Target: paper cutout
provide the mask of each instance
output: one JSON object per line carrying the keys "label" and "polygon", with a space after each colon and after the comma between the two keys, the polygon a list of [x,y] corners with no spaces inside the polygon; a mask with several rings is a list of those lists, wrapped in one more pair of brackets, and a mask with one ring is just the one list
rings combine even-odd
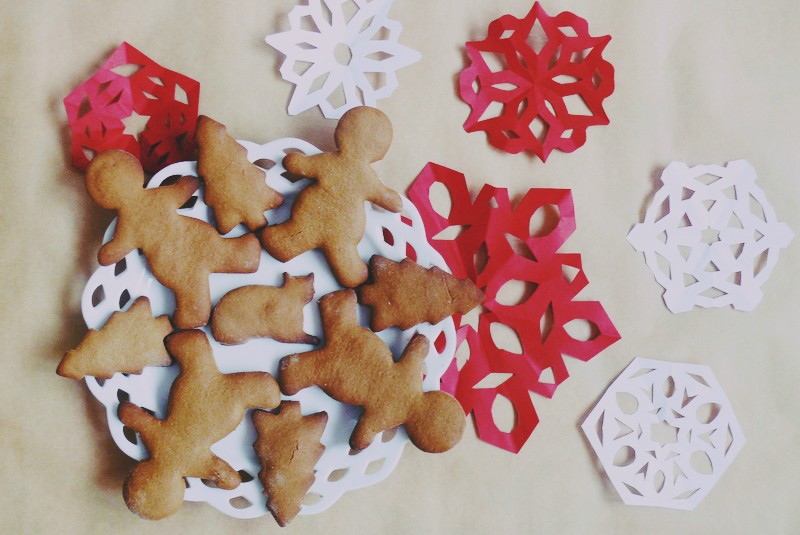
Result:
{"label": "paper cutout", "polygon": [[729,401],[708,366],[681,364],[636,358],[612,383],[582,424],[583,431],[624,503],[631,505],[644,505],[689,510],[694,509],[717,482],[744,445],[745,439]]}
{"label": "paper cutout", "polygon": [[691,167],[681,162],[673,162],[665,168],[661,176],[662,186],[656,193],[646,212],[644,221],[634,226],[628,235],[629,242],[639,251],[644,252],[646,262],[657,280],[665,289],[663,298],[671,312],[684,312],[696,307],[723,307],[731,304],[737,310],[752,311],[763,297],[761,286],[768,278],[779,257],[779,250],[786,247],[794,235],[785,223],[779,222],[763,191],[755,184],[756,172],[746,160],[736,160],[724,166],[702,165]]}
{"label": "paper cutout", "polygon": [[83,171],[94,155],[105,150],[121,149],[129,152],[138,158],[147,172],[155,173],[167,165],[192,157],[195,149],[194,131],[198,113],[199,83],[183,75],[160,66],[128,43],[122,43],[93,76],[70,93],[64,100],[72,139],[71,152],[72,164]]}
{"label": "paper cutout", "polygon": [[418,52],[399,44],[398,39],[402,29],[401,24],[387,17],[393,0],[308,0],[308,5],[297,5],[288,14],[291,30],[267,36],[266,43],[286,56],[279,70],[283,79],[295,85],[288,107],[288,114],[295,115],[318,105],[326,119],[338,119],[348,110],[361,105],[376,107],[377,101],[390,96],[399,84],[395,71],[418,61],[421,57]]}
{"label": "paper cutout", "polygon": [[[479,317],[477,330],[464,322],[463,316],[455,315],[459,342],[468,345],[469,358],[460,370],[453,364],[442,378],[442,388],[456,396],[467,413],[473,412],[479,437],[485,441],[513,452],[519,451],[539,421],[529,392],[551,397],[558,385],[568,377],[563,354],[586,361],[620,338],[600,302],[573,300],[588,283],[579,255],[556,252],[576,228],[571,192],[563,189],[530,189],[515,207],[511,205],[507,190],[485,185],[473,202],[463,174],[429,162],[409,189],[409,197],[422,215],[428,239],[444,258],[455,276],[472,280],[485,293],[484,310]],[[515,426],[509,431],[500,430],[492,415],[492,407],[500,395],[509,400],[516,414]],[[435,182],[444,185],[449,193],[452,206],[448,215],[438,214],[430,202],[430,189]],[[549,232],[531,233],[531,219],[539,210],[558,211],[558,220]],[[519,340],[519,352],[498,347],[491,334],[498,325],[511,328]],[[503,298],[503,286],[510,281],[520,281],[532,290],[516,304]],[[592,327],[585,341],[570,336],[566,326],[576,320]],[[462,226],[461,232],[453,239],[437,238],[446,228]],[[505,379],[492,386],[491,378]]]}
{"label": "paper cutout", "polygon": [[[466,49],[471,64],[459,76],[459,95],[472,109],[464,125],[466,132],[485,131],[492,146],[515,155],[524,150],[531,151],[544,162],[554,148],[569,154],[586,142],[586,130],[589,126],[609,124],[609,120],[601,103],[614,91],[614,68],[601,56],[611,36],[593,37],[589,35],[587,21],[569,12],[563,12],[551,18],[537,1],[523,20],[507,14],[493,21],[484,40],[467,42]],[[503,111],[494,112],[498,104]]]}

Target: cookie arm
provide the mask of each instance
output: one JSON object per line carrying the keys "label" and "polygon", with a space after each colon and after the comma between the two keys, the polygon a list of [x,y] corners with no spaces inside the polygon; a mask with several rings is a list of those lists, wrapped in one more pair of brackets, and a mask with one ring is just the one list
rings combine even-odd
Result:
{"label": "cookie arm", "polygon": [[378,182],[369,194],[366,199],[372,203],[385,209],[392,212],[397,213],[401,211],[403,206],[402,200],[399,194],[390,188],[379,182]]}
{"label": "cookie arm", "polygon": [[194,176],[188,175],[178,179],[175,184],[158,188],[152,191],[164,192],[162,194],[169,197],[171,201],[170,204],[174,204],[178,208],[188,201],[200,186],[200,182],[198,178]]}
{"label": "cookie arm", "polygon": [[317,179],[316,172],[317,167],[315,164],[316,156],[320,156],[322,155],[309,156],[299,153],[290,153],[284,158],[282,163],[285,169],[292,175],[298,175],[302,177]]}
{"label": "cookie arm", "polygon": [[128,254],[136,248],[136,246],[129,231],[127,225],[122,224],[122,221],[118,219],[115,233],[110,241],[102,245],[98,253],[98,261],[101,265],[106,266],[119,262]]}

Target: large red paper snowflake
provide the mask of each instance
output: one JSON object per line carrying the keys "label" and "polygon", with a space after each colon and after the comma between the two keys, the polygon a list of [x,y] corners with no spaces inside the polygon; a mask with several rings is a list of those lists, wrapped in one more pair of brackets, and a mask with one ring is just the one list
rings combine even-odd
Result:
{"label": "large red paper snowflake", "polygon": [[145,170],[153,174],[168,164],[192,158],[195,149],[194,132],[198,114],[199,82],[158,65],[128,43],[123,43],[111,55],[95,74],[69,94],[64,100],[72,138],[71,150],[72,164],[79,169],[85,169],[92,157],[102,151],[112,149],[126,150],[140,159]]}
{"label": "large red paper snowflake", "polygon": [[[474,201],[470,197],[464,174],[429,162],[409,189],[409,197],[419,210],[424,222],[428,239],[444,258],[455,276],[471,278],[486,296],[476,330],[459,316],[455,318],[460,343],[468,343],[469,359],[460,367],[453,365],[442,379],[442,388],[458,398],[467,413],[472,412],[480,439],[516,453],[527,440],[539,421],[529,392],[551,397],[558,385],[568,377],[564,355],[587,361],[621,337],[599,302],[573,300],[588,283],[578,254],[558,253],[559,249],[576,228],[571,192],[564,189],[530,189],[515,207],[511,205],[507,190],[485,185]],[[515,426],[509,431],[500,430],[492,414],[492,408],[499,395],[510,401],[516,414]],[[431,186],[438,182],[446,187],[451,199],[451,209],[447,216],[435,212],[430,199]],[[498,346],[492,334],[493,325],[498,323],[512,329],[519,341],[520,353]],[[544,210],[555,222],[549,231],[531,232],[531,220],[539,210]],[[514,281],[523,283],[529,290],[513,303],[502,297],[504,286]],[[573,322],[589,328],[589,334],[574,337]],[[451,239],[441,239],[449,227],[460,227],[458,235]]]}
{"label": "large red paper snowflake", "polygon": [[484,40],[467,42],[466,49],[471,63],[461,74],[459,80],[460,96],[472,109],[464,125],[466,132],[485,131],[491,144],[501,150],[515,154],[524,150],[532,151],[544,162],[553,149],[571,153],[586,142],[586,130],[589,126],[609,124],[609,120],[601,103],[614,91],[614,68],[601,56],[611,36],[593,37],[589,35],[587,21],[569,12],[563,12],[551,18],[537,2],[525,18],[519,19],[511,15],[505,15],[493,21]]}

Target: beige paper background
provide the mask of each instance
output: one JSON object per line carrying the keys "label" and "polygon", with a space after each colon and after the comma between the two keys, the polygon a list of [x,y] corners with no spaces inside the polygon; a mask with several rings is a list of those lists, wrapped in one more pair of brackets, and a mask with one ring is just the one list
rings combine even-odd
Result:
{"label": "beige paper background", "polygon": [[[399,90],[379,104],[395,125],[395,143],[377,170],[388,184],[403,192],[427,161],[433,161],[465,172],[475,192],[483,182],[509,188],[515,196],[530,187],[572,187],[579,227],[562,250],[581,253],[590,284],[580,298],[600,299],[624,338],[589,363],[568,362],[571,375],[552,400],[534,399],[542,422],[518,456],[481,443],[470,430],[459,447],[435,457],[408,448],[395,472],[382,484],[348,494],[321,516],[298,518],[284,533],[793,533],[800,531],[798,442],[798,358],[795,327],[800,316],[800,243],[797,238],[782,254],[758,308],[750,314],[719,308],[674,315],[662,304],[662,290],[624,236],[641,217],[660,169],[674,159],[696,164],[748,158],[780,219],[800,233],[798,170],[800,58],[800,4],[789,0],[757,3],[731,0],[677,1],[632,0],[544,2],[549,14],[569,9],[589,20],[592,35],[612,34],[605,56],[616,68],[616,92],[605,102],[611,126],[590,128],[586,145],[572,154],[553,153],[546,164],[523,155],[509,155],[490,148],[483,134],[466,134],[461,127],[469,108],[455,95],[456,76],[464,66],[463,41],[482,37],[489,22],[506,12],[522,17],[532,5],[529,0],[500,1],[397,1],[389,13],[404,25],[401,42],[421,52],[423,60],[399,72]],[[292,87],[277,76],[280,56],[263,42],[264,35],[289,28],[286,15],[296,1],[21,2],[2,0],[0,20],[0,168],[3,201],[0,246],[2,370],[0,376],[0,525],[5,533],[274,533],[281,531],[270,517],[246,521],[231,519],[204,505],[188,504],[174,517],[155,523],[138,519],[127,510],[121,498],[121,483],[131,463],[110,441],[101,407],[82,384],[57,377],[53,372],[62,354],[78,343],[85,331],[79,308],[79,293],[96,264],[95,252],[111,215],[90,204],[79,174],[67,164],[68,138],[61,99],[87,76],[125,39],[162,64],[201,81],[201,111],[226,124],[234,136],[259,142],[295,135],[330,150],[333,125],[315,110],[290,118],[285,110]],[[734,406],[748,443],[708,497],[692,512],[625,506],[605,481],[578,427],[607,384],[636,356],[710,365]]]}

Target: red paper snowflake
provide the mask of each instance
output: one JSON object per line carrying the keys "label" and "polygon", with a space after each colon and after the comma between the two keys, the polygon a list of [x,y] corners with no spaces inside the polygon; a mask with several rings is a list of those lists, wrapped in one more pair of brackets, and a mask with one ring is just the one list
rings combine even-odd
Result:
{"label": "red paper snowflake", "polygon": [[69,94],[64,100],[72,138],[71,156],[73,165],[84,170],[92,157],[102,151],[112,149],[126,150],[140,159],[145,170],[154,173],[169,164],[191,158],[195,149],[194,132],[198,114],[199,82],[158,65],[128,43],[122,43],[95,74]]}
{"label": "red paper snowflake", "polygon": [[[559,249],[576,228],[571,192],[564,189],[530,189],[516,206],[511,205],[507,190],[485,185],[473,202],[463,174],[430,162],[411,185],[409,197],[422,214],[428,239],[444,258],[456,276],[470,278],[486,294],[477,329],[463,323],[463,317],[455,317],[460,343],[468,344],[469,358],[460,370],[454,364],[442,378],[442,388],[458,398],[467,413],[472,412],[481,439],[513,452],[518,452],[539,422],[529,392],[551,397],[558,385],[568,377],[564,355],[587,361],[621,337],[599,302],[573,300],[588,283],[578,254],[558,253]],[[517,414],[513,430],[501,432],[492,415],[492,408],[498,396],[508,398]],[[511,328],[518,338],[521,351],[517,353],[498,347],[491,335],[495,322]],[[430,204],[430,188],[436,182],[443,184],[450,194],[451,208],[447,216],[439,215]],[[531,232],[531,218],[542,208],[556,221],[551,230],[539,234]],[[530,290],[515,303],[500,298],[504,286],[511,281],[520,281]],[[590,334],[575,339],[567,328],[574,321],[590,327]],[[441,239],[440,233],[453,226],[461,227],[454,239]],[[495,386],[480,384],[487,380]]]}
{"label": "red paper snowflake", "polygon": [[537,1],[524,19],[506,14],[490,23],[486,39],[465,43],[471,64],[461,73],[459,80],[460,96],[472,109],[464,125],[466,132],[485,131],[491,144],[501,150],[515,154],[525,150],[533,151],[543,162],[554,149],[570,153],[586,142],[586,130],[589,126],[609,124],[609,120],[601,104],[614,90],[614,70],[612,64],[602,58],[602,53],[611,36],[593,37],[589,35],[587,21],[569,12],[563,12],[553,17],[546,14]]}

